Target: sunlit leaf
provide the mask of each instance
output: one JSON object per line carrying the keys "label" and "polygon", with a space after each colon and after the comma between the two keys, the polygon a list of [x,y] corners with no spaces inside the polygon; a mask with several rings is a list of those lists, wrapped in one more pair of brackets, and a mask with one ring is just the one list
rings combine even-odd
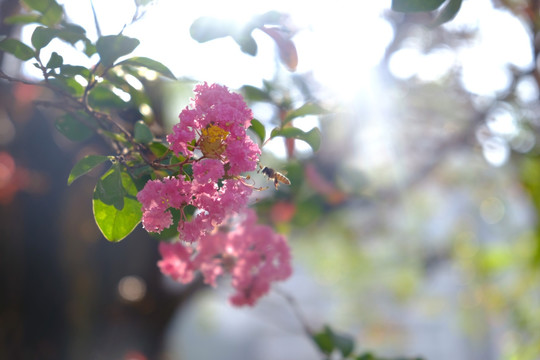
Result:
{"label": "sunlit leaf", "polygon": [[288,112],[286,115],[282,125],[286,124],[295,118],[304,116],[309,115],[319,115],[328,113],[328,111],[316,103],[306,103],[299,108]]}
{"label": "sunlit leaf", "polygon": [[391,6],[392,10],[399,12],[420,12],[431,11],[435,10],[440,7],[445,0],[392,0],[392,4]]}
{"label": "sunlit leaf", "polygon": [[4,38],[0,43],[0,50],[11,54],[18,58],[18,59],[26,61],[34,57],[34,50],[28,46],[21,42],[15,39],[9,38]]}
{"label": "sunlit leaf", "polygon": [[432,25],[433,26],[438,26],[453,19],[456,16],[460,9],[462,4],[462,0],[449,0],[449,1],[443,8],[437,17]]}
{"label": "sunlit leaf", "polygon": [[122,61],[116,65],[126,65],[142,67],[155,71],[164,76],[171,79],[176,79],[173,73],[166,66],[159,62],[149,58],[143,57],[135,57]]}
{"label": "sunlit leaf", "polygon": [[53,52],[46,66],[48,68],[57,68],[63,65],[63,58],[57,52]]}
{"label": "sunlit leaf", "polygon": [[[112,169],[99,180],[94,191],[93,204],[93,208],[95,220],[99,228],[106,239],[112,242],[117,242],[123,239],[132,232],[141,220],[142,215],[141,204],[136,200],[137,189],[131,177],[127,173]],[[102,186],[111,187],[107,190],[114,192],[115,191],[122,193],[123,198],[122,202],[123,206],[120,210],[112,204],[108,204],[101,198],[103,190],[97,187]],[[118,188],[118,173],[120,173],[121,188]]]}
{"label": "sunlit leaf", "polygon": [[167,152],[169,149],[167,146],[162,143],[158,142],[154,142],[149,145],[149,147],[150,149],[155,156],[159,158],[163,157]]}
{"label": "sunlit leaf", "polygon": [[89,138],[94,134],[94,130],[83,124],[77,116],[81,117],[85,115],[80,114],[76,114],[78,115],[68,113],[63,116],[58,118],[55,123],[57,130],[69,139],[73,141],[83,141]]}
{"label": "sunlit leaf", "polygon": [[124,206],[124,190],[122,184],[122,175],[121,166],[117,163],[100,179],[96,185],[95,191],[94,195],[98,197],[105,205],[110,205],[114,206],[118,210],[122,210]]}
{"label": "sunlit leaf", "polygon": [[321,140],[320,130],[318,128],[314,128],[306,133],[300,129],[293,127],[287,127],[285,128],[276,128],[272,130],[270,137],[273,138],[279,136],[287,138],[293,138],[305,141],[307,143],[311,146],[314,151],[316,151],[319,149]]}
{"label": "sunlit leaf", "polygon": [[56,2],[53,0],[21,0],[22,3],[26,5],[29,9],[35,10],[41,13],[45,12],[51,5],[51,4]]}
{"label": "sunlit leaf", "polygon": [[256,119],[252,119],[251,122],[251,126],[248,128],[251,130],[257,135],[261,142],[261,144],[264,143],[266,136],[266,131],[265,127],[261,122]]}
{"label": "sunlit leaf", "polygon": [[109,160],[109,156],[93,155],[87,155],[76,163],[72,169],[69,175],[68,180],[68,185],[71,185],[71,183],[83,175],[87,173],[97,166],[103,163],[108,160]]}
{"label": "sunlit leaf", "polygon": [[117,59],[132,52],[140,43],[138,39],[132,38],[122,35],[109,35],[107,36],[103,36],[99,38],[96,44],[96,49],[101,59],[102,64],[107,67],[112,66]]}
{"label": "sunlit leaf", "polygon": [[142,121],[137,121],[134,126],[134,136],[135,140],[141,143],[148,143],[152,141],[154,137],[151,131],[146,124]]}

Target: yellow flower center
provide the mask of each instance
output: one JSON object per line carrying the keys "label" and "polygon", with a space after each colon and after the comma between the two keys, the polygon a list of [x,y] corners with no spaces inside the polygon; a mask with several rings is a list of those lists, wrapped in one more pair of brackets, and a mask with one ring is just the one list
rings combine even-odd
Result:
{"label": "yellow flower center", "polygon": [[200,148],[202,153],[208,158],[220,158],[220,155],[226,150],[226,145],[224,141],[229,134],[229,132],[215,125],[210,125],[205,128],[201,130]]}

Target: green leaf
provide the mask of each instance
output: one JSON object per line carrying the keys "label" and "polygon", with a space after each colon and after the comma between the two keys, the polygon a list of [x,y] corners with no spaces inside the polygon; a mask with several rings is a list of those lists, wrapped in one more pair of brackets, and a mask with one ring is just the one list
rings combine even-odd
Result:
{"label": "green leaf", "polygon": [[135,123],[134,130],[134,136],[135,140],[141,143],[148,143],[152,141],[154,137],[151,131],[146,124],[142,121],[138,121]]}
{"label": "green leaf", "polygon": [[53,38],[56,37],[56,30],[46,27],[36,27],[32,35],[31,40],[32,44],[36,50],[40,51],[39,50],[48,45]]}
{"label": "green leaf", "polygon": [[54,78],[50,78],[48,83],[54,87],[62,91],[70,94],[74,96],[79,97],[83,95],[84,91],[84,87],[78,82],[74,78],[61,76],[57,76]]}
{"label": "green leaf", "polygon": [[85,48],[84,53],[89,57],[96,53],[97,51],[96,47],[90,40],[86,39],[85,42]]}
{"label": "green leaf", "polygon": [[[130,234],[140,221],[142,216],[141,205],[136,199],[137,189],[132,179],[127,173],[112,169],[100,179],[94,191],[93,206],[94,216],[97,224],[105,238],[112,242],[117,242],[123,239]],[[109,205],[101,199],[100,195],[103,189],[98,189],[98,185],[104,187],[104,182],[107,184],[111,183],[109,191],[118,191],[122,193],[123,199],[123,208],[120,210],[113,205]],[[120,173],[122,190],[118,190],[118,174],[114,173]],[[112,176],[114,179],[107,179]]]}
{"label": "green leaf", "polygon": [[353,338],[347,335],[340,334],[336,334],[335,332],[333,333],[334,337],[334,343],[337,349],[340,351],[344,358],[348,357],[353,351],[354,349],[354,342]]}
{"label": "green leaf", "polygon": [[256,119],[252,119],[251,122],[251,126],[248,128],[250,129],[256,134],[261,141],[261,144],[263,144],[265,140],[266,136],[266,131],[265,127],[261,122]]}
{"label": "green leaf", "polygon": [[15,39],[7,38],[0,41],[0,51],[4,51],[13,55],[19,59],[25,61],[31,59],[34,55],[34,50],[28,46],[21,42]]}
{"label": "green leaf", "polygon": [[280,136],[287,138],[293,138],[305,141],[307,143],[312,147],[313,151],[316,151],[320,148],[321,138],[320,130],[318,128],[314,128],[306,133],[300,129],[293,127],[287,127],[285,128],[274,128],[271,133],[271,138],[275,137]]}
{"label": "green leaf", "polygon": [[256,42],[252,36],[251,33],[253,29],[245,29],[240,35],[233,35],[233,38],[240,47],[242,52],[254,56],[257,54],[258,47]]}
{"label": "green leaf", "polygon": [[71,183],[83,175],[87,173],[97,166],[110,159],[108,156],[94,155],[87,155],[76,163],[72,169],[68,177],[68,185],[71,185]]}
{"label": "green leaf", "polygon": [[62,20],[63,14],[63,8],[55,2],[51,0],[51,4],[39,19],[38,21],[43,24],[51,27],[57,25]]}
{"label": "green leaf", "polygon": [[124,190],[122,184],[122,173],[120,165],[117,163],[97,182],[94,195],[98,194],[97,195],[98,199],[106,205],[110,205],[114,206],[118,210],[122,210],[124,206]]}
{"label": "green leaf", "polygon": [[331,354],[335,347],[334,342],[332,330],[326,325],[323,330],[316,334],[312,335],[313,340],[318,347],[323,353],[328,355]]}
{"label": "green leaf", "polygon": [[45,12],[50,5],[52,1],[53,0],[21,0],[21,2],[31,9],[37,11],[41,13]]}
{"label": "green leaf", "polygon": [[55,126],[57,130],[69,139],[73,141],[83,141],[87,139],[93,135],[94,131],[90,128],[82,123],[76,116],[85,116],[81,114],[74,115],[69,113],[61,117],[56,120]]}
{"label": "green leaf", "polygon": [[107,67],[112,66],[117,59],[132,52],[139,44],[139,40],[122,35],[111,35],[107,36],[103,36],[99,38],[96,44],[96,49],[101,59],[102,64]]}
{"label": "green leaf", "polygon": [[66,65],[62,65],[60,68],[60,73],[65,76],[69,77],[73,77],[77,75],[80,75],[87,79],[89,78],[91,73],[90,70],[83,66]]}
{"label": "green leaf", "polygon": [[63,65],[63,58],[58,53],[54,52],[53,52],[46,66],[48,68],[57,68]]}
{"label": "green leaf", "polygon": [[167,146],[162,143],[158,142],[152,142],[149,146],[149,147],[151,151],[156,157],[160,158],[164,156],[167,152],[169,149]]}
{"label": "green leaf", "polygon": [[8,17],[4,20],[4,23],[8,25],[13,25],[18,24],[22,25],[37,22],[41,15],[37,14],[33,13],[34,14],[20,14]]}
{"label": "green leaf", "polygon": [[244,85],[241,89],[244,95],[248,100],[255,101],[259,101],[263,102],[264,101],[270,102],[273,100],[272,99],[268,93],[256,87],[248,85]]}
{"label": "green leaf", "polygon": [[98,85],[91,90],[88,94],[88,104],[93,108],[99,109],[116,108],[122,108],[126,107],[127,103],[125,102],[118,96],[108,87],[104,85]]}
{"label": "green leaf", "polygon": [[161,74],[166,77],[174,80],[176,79],[174,75],[166,66],[159,62],[149,58],[143,57],[133,57],[116,64],[119,65],[126,65],[142,67],[155,71]]}
{"label": "green leaf", "polygon": [[190,28],[190,34],[193,39],[201,43],[220,38],[230,36],[237,32],[237,25],[233,21],[215,18],[213,17],[200,17],[193,22]]}
{"label": "green leaf", "polygon": [[66,24],[63,29],[57,30],[57,37],[73,45],[77,42],[81,40],[86,40],[86,33],[85,29],[77,25],[73,24]]}
{"label": "green leaf", "polygon": [[438,26],[453,19],[457,14],[462,4],[462,0],[450,0],[444,7],[438,15],[434,22],[431,26],[433,27]]}
{"label": "green leaf", "polygon": [[392,4],[391,7],[393,11],[400,12],[423,12],[437,10],[445,0],[392,0]]}
{"label": "green leaf", "polygon": [[299,108],[288,112],[282,124],[284,125],[291,121],[295,118],[304,116],[309,115],[317,115],[326,114],[329,112],[316,103],[306,103]]}

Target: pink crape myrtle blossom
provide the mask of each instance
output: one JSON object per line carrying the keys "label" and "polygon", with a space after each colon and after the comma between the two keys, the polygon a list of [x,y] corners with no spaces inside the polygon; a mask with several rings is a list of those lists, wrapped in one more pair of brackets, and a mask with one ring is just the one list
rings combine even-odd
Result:
{"label": "pink crape myrtle blossom", "polygon": [[260,151],[259,147],[247,136],[246,130],[250,125],[253,116],[252,111],[248,108],[241,95],[229,91],[227,87],[216,84],[209,85],[206,83],[195,86],[195,96],[191,105],[185,108],[179,115],[180,122],[173,127],[173,131],[167,138],[171,148],[177,155],[181,154],[187,157],[195,156],[195,150],[199,150],[205,158],[219,159],[225,166],[226,174],[230,176],[238,175],[243,172],[255,170]]}
{"label": "pink crape myrtle blossom", "polygon": [[243,220],[234,230],[227,232],[217,231],[201,238],[195,249],[182,242],[160,244],[160,252],[163,259],[157,263],[163,273],[182,283],[186,283],[192,280],[196,269],[202,273],[205,283],[215,286],[217,278],[226,273],[230,274],[235,292],[230,298],[230,302],[236,306],[248,305],[253,306],[257,300],[268,292],[272,283],[286,279],[292,274],[290,250],[284,237],[274,232],[270,227],[256,223],[256,213],[249,208],[242,214]]}

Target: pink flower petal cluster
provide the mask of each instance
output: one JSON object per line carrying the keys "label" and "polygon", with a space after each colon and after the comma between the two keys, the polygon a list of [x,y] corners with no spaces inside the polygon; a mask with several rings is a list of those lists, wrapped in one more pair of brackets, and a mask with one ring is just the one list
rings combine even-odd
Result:
{"label": "pink flower petal cluster", "polygon": [[170,144],[170,148],[176,153],[188,157],[193,157],[197,149],[204,157],[218,159],[224,163],[227,175],[234,176],[243,172],[255,170],[260,151],[259,147],[247,136],[246,130],[250,125],[253,116],[252,111],[248,108],[241,95],[229,92],[227,87],[216,84],[209,85],[206,83],[195,86],[195,95],[191,105],[185,108],[179,115],[180,122],[173,127],[173,132],[167,136],[167,140]]}
{"label": "pink flower petal cluster", "polygon": [[[245,184],[241,172],[256,170],[260,149],[246,134],[253,115],[240,95],[231,92],[224,86],[203,84],[195,87],[196,95],[191,106],[185,108],[180,115],[180,122],[174,126],[173,131],[167,138],[172,151],[185,157],[185,161],[178,166],[181,172],[184,164],[192,164],[192,176],[184,173],[166,178],[149,181],[137,196],[142,205],[142,224],[147,231],[159,233],[173,224],[172,208],[181,211],[178,223],[179,241],[175,243],[161,243],[160,249],[163,259],[158,264],[162,272],[181,282],[186,283],[192,280],[196,271],[200,271],[208,284],[215,286],[217,277],[225,273],[232,274],[232,285],[237,290],[230,300],[235,305],[253,305],[257,299],[268,292],[272,282],[286,279],[291,273],[289,248],[284,237],[273,232],[270,227],[257,225],[255,211],[247,209],[247,204],[254,187]],[[241,213],[245,219],[232,231],[226,233],[218,230],[234,216]]]}
{"label": "pink flower petal cluster", "polygon": [[183,283],[187,283],[193,280],[196,271],[200,271],[206,283],[215,286],[218,277],[226,273],[230,274],[235,292],[229,299],[234,306],[254,305],[257,300],[268,292],[273,282],[286,280],[292,274],[290,250],[284,237],[274,232],[270,227],[256,223],[256,213],[249,208],[242,215],[244,219],[233,231],[227,232],[217,231],[202,237],[195,248],[182,242],[170,243],[161,242],[159,249],[163,259],[157,263],[162,272]]}

